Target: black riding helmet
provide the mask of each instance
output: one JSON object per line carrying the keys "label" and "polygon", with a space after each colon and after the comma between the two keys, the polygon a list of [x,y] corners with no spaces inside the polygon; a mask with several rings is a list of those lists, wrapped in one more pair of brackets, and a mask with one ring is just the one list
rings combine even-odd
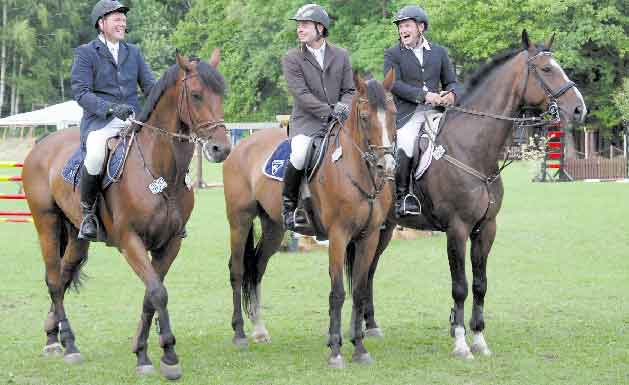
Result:
{"label": "black riding helmet", "polygon": [[428,29],[428,16],[424,10],[420,7],[415,5],[410,5],[404,7],[397,12],[394,17],[393,23],[397,25],[402,21],[411,19],[416,21],[416,23],[425,23],[425,31],[429,30]]}
{"label": "black riding helmet", "polygon": [[130,8],[115,0],[99,0],[94,6],[91,13],[91,17],[92,25],[98,30],[98,22],[101,18],[110,13],[115,12],[120,12],[126,14]]}
{"label": "black riding helmet", "polygon": [[330,18],[324,8],[316,4],[306,4],[297,10],[296,14],[289,20],[300,21],[310,21],[322,24],[324,27],[323,37],[327,37],[330,24]]}

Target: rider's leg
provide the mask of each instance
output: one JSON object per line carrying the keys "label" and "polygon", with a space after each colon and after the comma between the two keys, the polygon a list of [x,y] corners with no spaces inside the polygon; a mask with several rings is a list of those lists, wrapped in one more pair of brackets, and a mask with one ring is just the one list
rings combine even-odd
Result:
{"label": "rider's leg", "polygon": [[397,158],[398,162],[396,170],[396,213],[398,216],[419,214],[420,210],[415,197],[408,197],[409,191],[411,168],[415,145],[420,127],[424,120],[423,114],[416,112],[413,116],[402,128],[398,129],[396,141],[398,149],[397,154]]}
{"label": "rider's leg", "polygon": [[97,217],[95,214],[97,197],[100,190],[100,174],[105,160],[107,139],[116,135],[122,127],[123,122],[115,117],[111,122],[101,129],[90,132],[86,140],[86,155],[82,169],[80,189],[80,201],[83,217],[78,236],[79,239],[96,240],[99,226]]}
{"label": "rider's leg", "polygon": [[300,183],[303,176],[307,152],[312,140],[313,139],[305,135],[297,135],[291,139],[291,151],[290,158],[285,167],[283,195],[282,193],[283,203],[283,207],[282,214],[285,226],[288,230],[293,230],[301,224],[305,223],[305,218],[295,216],[295,211],[298,202]]}

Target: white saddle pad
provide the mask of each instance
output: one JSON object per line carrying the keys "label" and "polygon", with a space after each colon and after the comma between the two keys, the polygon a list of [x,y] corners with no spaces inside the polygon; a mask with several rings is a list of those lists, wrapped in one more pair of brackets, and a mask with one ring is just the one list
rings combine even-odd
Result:
{"label": "white saddle pad", "polygon": [[420,161],[415,173],[415,179],[420,179],[421,177],[429,167],[434,155],[437,160],[444,154],[435,154],[435,139],[438,133],[440,120],[443,114],[443,113],[431,111],[425,112],[426,118],[424,125],[424,131],[420,138],[427,138],[429,143],[427,149],[421,154]]}

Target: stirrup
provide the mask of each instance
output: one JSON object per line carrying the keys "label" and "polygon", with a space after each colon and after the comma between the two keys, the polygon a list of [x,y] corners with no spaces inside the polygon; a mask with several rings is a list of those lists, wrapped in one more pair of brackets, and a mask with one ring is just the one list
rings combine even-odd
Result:
{"label": "stirrup", "polygon": [[[311,226],[308,220],[308,217],[306,212],[304,208],[302,207],[297,207],[293,212],[293,230],[296,231],[301,228],[310,228]],[[297,221],[298,217],[304,221]]]}
{"label": "stirrup", "polygon": [[[87,214],[83,219],[80,225],[79,232],[77,238],[81,240],[96,241],[98,240],[98,235],[100,232],[100,224],[98,218],[95,214]],[[95,236],[86,236],[83,232],[82,230],[84,223],[89,220],[93,220],[95,224],[96,230]]]}
{"label": "stirrup", "polygon": [[[408,215],[412,215],[416,216],[421,214],[421,204],[419,200],[414,194],[410,193],[406,194],[402,200],[401,212],[404,216]],[[407,200],[409,199],[414,200],[417,204],[419,211],[411,211],[407,210]]]}

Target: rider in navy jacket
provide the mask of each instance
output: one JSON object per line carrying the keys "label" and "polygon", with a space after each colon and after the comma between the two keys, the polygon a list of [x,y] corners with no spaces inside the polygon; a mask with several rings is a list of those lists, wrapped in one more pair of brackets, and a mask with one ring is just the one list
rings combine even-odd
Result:
{"label": "rider in navy jacket", "polygon": [[89,43],[80,46],[76,49],[71,72],[71,86],[74,98],[83,109],[84,113],[80,123],[81,147],[85,155],[83,167],[81,172],[80,201],[83,217],[78,236],[79,239],[96,240],[99,224],[95,213],[98,194],[100,190],[100,176],[105,160],[107,139],[117,135],[127,118],[135,112],[140,112],[137,90],[138,84],[147,96],[155,81],[153,75],[143,58],[138,47],[123,41],[126,31],[126,14],[130,9],[116,0],[99,0],[92,9],[91,22],[98,32],[98,37]]}

